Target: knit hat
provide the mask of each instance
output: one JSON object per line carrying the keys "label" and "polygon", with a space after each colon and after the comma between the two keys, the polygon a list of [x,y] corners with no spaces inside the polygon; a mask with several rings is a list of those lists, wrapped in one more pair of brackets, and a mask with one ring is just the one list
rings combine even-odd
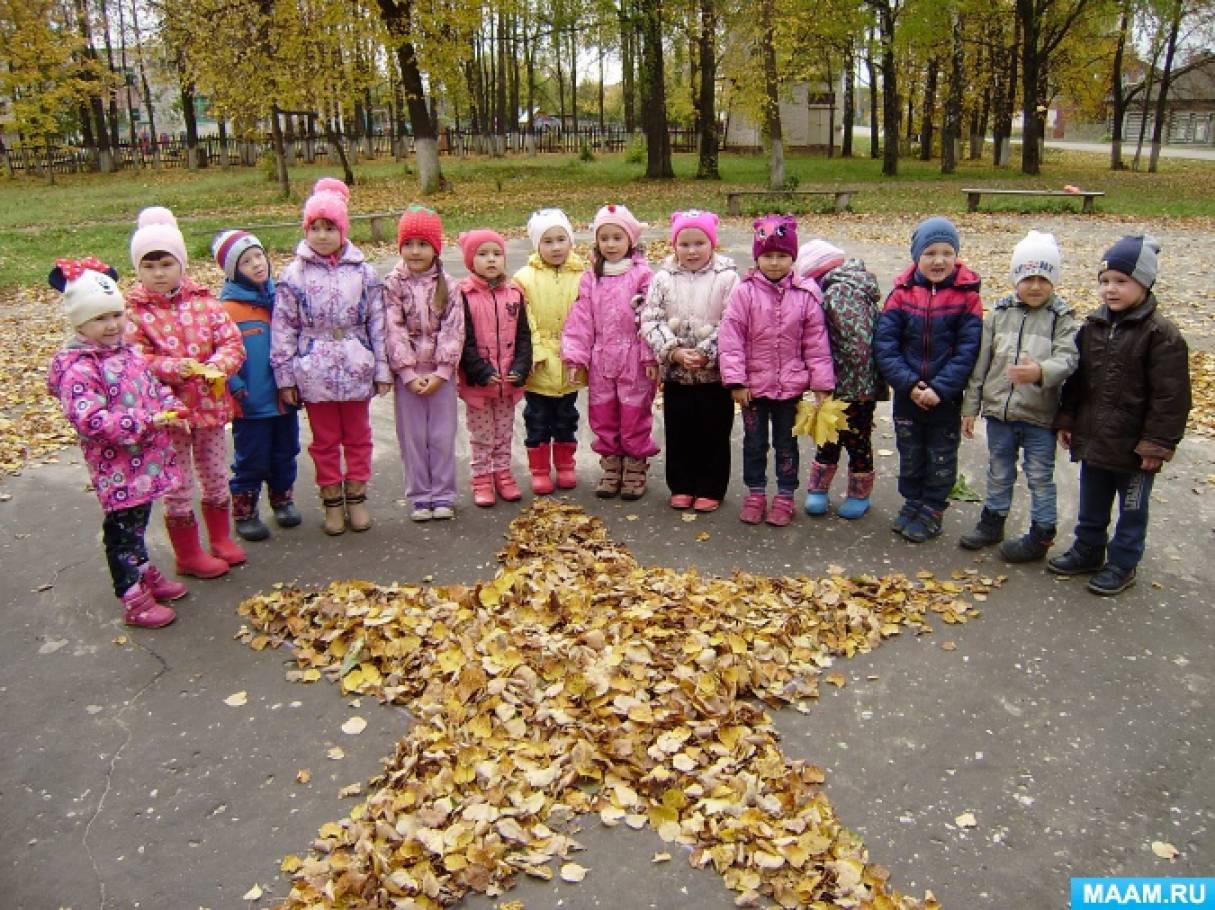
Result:
{"label": "knit hat", "polygon": [[326,177],[318,180],[314,186],[312,194],[305,203],[303,214],[303,227],[305,232],[314,220],[323,218],[331,222],[338,228],[342,242],[346,242],[349,232],[349,219],[347,207],[350,191],[344,182],[335,178]]}
{"label": "knit hat", "polygon": [[812,278],[816,279],[842,264],[846,257],[845,251],[821,239],[814,239],[802,244],[798,252],[795,264],[795,271],[799,276]]}
{"label": "knit hat", "polygon": [[1042,276],[1054,285],[1058,284],[1061,277],[1061,256],[1055,239],[1052,234],[1030,230],[1026,236],[1016,245],[1012,254],[1010,276],[1014,286],[1024,279],[1035,276]]}
{"label": "knit hat", "polygon": [[956,254],[960,249],[960,239],[957,229],[950,220],[944,217],[937,216],[925,219],[919,223],[912,234],[910,250],[912,259],[917,261],[925,249],[933,244],[941,242],[948,243],[954,250]]}
{"label": "knit hat", "polygon": [[1098,270],[1098,275],[1107,270],[1113,270],[1126,274],[1149,290],[1156,280],[1158,269],[1158,255],[1161,249],[1159,242],[1149,234],[1124,236],[1105,252]]}
{"label": "knit hat", "polygon": [[217,264],[229,280],[236,281],[238,264],[242,255],[251,248],[259,248],[264,251],[264,246],[254,234],[242,230],[235,229],[218,232],[211,243],[211,250]]}
{"label": "knit hat", "polygon": [[76,328],[99,316],[112,313],[122,313],[124,309],[124,299],[115,282],[118,276],[117,270],[92,257],[79,261],[59,258],[48,276],[49,284],[63,294],[63,302],[67,318],[72,327]]}
{"label": "knit hat", "polygon": [[795,259],[798,253],[797,222],[793,216],[768,215],[756,219],[753,223],[754,233],[752,247],[753,258],[757,261],[762,254],[775,252],[784,253]]}
{"label": "knit hat", "polygon": [[157,206],[142,209],[137,218],[137,228],[131,238],[130,247],[133,266],[138,269],[139,264],[148,254],[158,252],[171,254],[178,261],[184,271],[188,260],[184,239],[177,225],[175,217],[168,208]]}
{"label": "knit hat", "polygon": [[629,238],[631,247],[636,247],[645,225],[637,219],[625,205],[609,204],[598,209],[591,226],[593,237],[597,238],[598,232],[601,227],[608,224],[616,225],[625,231]]}
{"label": "knit hat", "polygon": [[424,206],[415,204],[409,207],[402,216],[398,224],[397,245],[398,251],[409,239],[419,239],[429,244],[437,255],[443,247],[443,226],[440,216],[434,211]]}
{"label": "knit hat", "polygon": [[473,272],[473,263],[475,255],[480,246],[488,242],[497,243],[505,256],[506,244],[502,236],[492,229],[480,228],[460,234],[458,240],[462,250],[465,265],[469,272]]}
{"label": "knit hat", "polygon": [[716,214],[711,212],[692,209],[686,211],[676,212],[671,215],[671,244],[676,243],[679,233],[688,228],[698,228],[706,234],[712,247],[717,248],[717,225],[720,219]]}
{"label": "knit hat", "polygon": [[555,227],[563,229],[572,243],[573,239],[573,231],[572,226],[567,216],[561,209],[555,208],[537,210],[530,217],[527,224],[527,232],[534,251],[538,250],[541,239],[546,232]]}

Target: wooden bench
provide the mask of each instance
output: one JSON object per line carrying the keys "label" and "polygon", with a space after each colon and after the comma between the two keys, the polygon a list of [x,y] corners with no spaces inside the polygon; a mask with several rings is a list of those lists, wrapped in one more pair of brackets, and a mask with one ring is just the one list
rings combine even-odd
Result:
{"label": "wooden bench", "polygon": [[1105,195],[1104,191],[1080,191],[1072,192],[1064,190],[1047,190],[988,188],[963,188],[962,192],[966,194],[967,200],[967,212],[974,212],[978,210],[980,198],[985,195],[1033,196],[1079,198],[1083,199],[1082,212],[1090,215],[1094,209],[1094,199]]}
{"label": "wooden bench", "polygon": [[[372,241],[378,243],[395,241],[397,224],[400,216],[394,213],[382,212],[378,213],[354,214],[349,216],[350,223],[368,221]],[[299,221],[289,222],[248,225],[244,229],[254,232],[264,229],[294,228],[299,230],[302,225]]]}
{"label": "wooden bench", "polygon": [[834,211],[839,212],[845,211],[850,203],[850,196],[858,190],[844,188],[817,190],[763,191],[742,191],[726,192],[728,215],[742,215],[742,197],[760,197],[776,199],[787,199],[820,195],[829,195],[834,197]]}

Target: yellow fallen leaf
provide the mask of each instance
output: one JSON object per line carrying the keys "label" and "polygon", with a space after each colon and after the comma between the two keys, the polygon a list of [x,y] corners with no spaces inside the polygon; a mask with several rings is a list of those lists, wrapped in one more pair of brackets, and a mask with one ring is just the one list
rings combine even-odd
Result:
{"label": "yellow fallen leaf", "polygon": [[243,690],[231,695],[224,699],[225,704],[232,707],[244,706],[247,702],[247,692]]}
{"label": "yellow fallen leaf", "polygon": [[349,718],[341,727],[342,732],[348,735],[357,735],[362,733],[367,725],[366,720],[356,715]]}
{"label": "yellow fallen leaf", "polygon": [[652,863],[656,864],[670,861],[672,857],[670,853],[662,852],[656,852],[652,858]]}
{"label": "yellow fallen leaf", "polygon": [[263,890],[258,884],[254,884],[242,897],[242,900],[251,901],[259,900],[263,895]]}
{"label": "yellow fallen leaf", "polygon": [[280,864],[280,871],[289,874],[296,872],[301,868],[302,864],[301,858],[293,854],[287,854],[282,860]]}
{"label": "yellow fallen leaf", "polygon": [[576,883],[583,881],[589,870],[574,862],[570,862],[561,866],[560,872],[560,876],[565,882]]}
{"label": "yellow fallen leaf", "polygon": [[700,542],[703,542],[709,540],[711,536],[709,532],[705,531],[697,534],[695,539]]}
{"label": "yellow fallen leaf", "polygon": [[692,522],[697,520],[698,516],[696,513],[690,512],[684,512],[681,517],[682,521],[687,522]]}
{"label": "yellow fallen leaf", "polygon": [[129,642],[128,636],[124,635],[120,635],[115,638],[112,641],[113,644],[121,646],[125,645]]}
{"label": "yellow fallen leaf", "polygon": [[600,811],[600,818],[602,823],[608,827],[613,827],[617,825],[624,819],[626,814],[624,810],[614,806],[608,806]]}
{"label": "yellow fallen leaf", "polygon": [[965,812],[955,818],[955,824],[962,828],[973,828],[977,826],[977,820],[974,814],[970,812]]}
{"label": "yellow fallen leaf", "polygon": [[1173,860],[1181,853],[1176,847],[1170,843],[1161,841],[1153,841],[1151,845],[1152,852],[1158,857],[1164,859]]}
{"label": "yellow fallen leaf", "polygon": [[847,683],[847,679],[841,672],[833,672],[825,675],[825,682],[842,689]]}
{"label": "yellow fallen leaf", "polygon": [[302,784],[307,784],[310,782],[312,775],[310,770],[306,769],[300,769],[297,773],[295,777],[296,782]]}
{"label": "yellow fallen leaf", "polygon": [[344,750],[339,746],[334,746],[327,750],[327,758],[334,760],[342,760],[345,756]]}

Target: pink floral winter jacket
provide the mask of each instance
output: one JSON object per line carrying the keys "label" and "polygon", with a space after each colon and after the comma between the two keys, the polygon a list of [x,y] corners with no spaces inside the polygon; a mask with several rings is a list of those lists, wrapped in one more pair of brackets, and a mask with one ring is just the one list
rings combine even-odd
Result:
{"label": "pink floral winter jacket", "polygon": [[356,246],[349,242],[333,257],[317,255],[303,240],[297,247],[295,259],[284,268],[276,284],[276,300],[272,320],[271,363],[279,389],[296,387],[302,402],[364,401],[374,396],[373,382],[392,382],[385,351],[385,313],[382,282]]}
{"label": "pink floral winter jacket", "polygon": [[805,390],[831,391],[835,384],[832,357],[818,285],[811,279],[800,278],[792,272],[778,283],[771,282],[757,270],[752,270],[731,294],[718,331],[718,357],[722,383],[728,388],[748,388],[753,396],[775,400],[799,399]]}
{"label": "pink floral winter jacket", "polygon": [[[386,351],[389,367],[405,384],[424,374],[435,373],[450,382],[459,364],[464,342],[464,312],[457,283],[453,277],[434,266],[422,275],[414,275],[402,261],[384,280],[384,295],[386,314]],[[447,306],[442,314],[435,313],[431,304],[440,277],[447,285]]]}
{"label": "pink floral winter jacket", "polygon": [[648,292],[653,273],[643,254],[635,251],[630,269],[623,274],[598,276],[590,269],[584,272],[579,284],[578,295],[564,326],[561,342],[562,359],[569,366],[589,370],[591,381],[644,378],[644,366],[657,363],[654,352],[639,336],[639,313]]}
{"label": "pink floral winter jacket", "polygon": [[104,511],[110,512],[146,504],[179,486],[181,476],[167,430],[153,425],[154,414],[183,408],[167,387],[157,380],[142,357],[130,346],[109,347],[75,340],[54,356],[47,377],[48,392],[59,400],[63,413],[79,434],[82,451],[90,471],[94,489]]}
{"label": "pink floral winter jacket", "polygon": [[184,372],[188,359],[216,367],[230,377],[238,372],[246,357],[241,333],[222,305],[206,287],[183,276],[178,292],[169,297],[150,291],[139,284],[126,298],[126,339],[144,359],[158,380],[168,385],[184,406],[184,416],[192,427],[221,427],[233,419],[235,411],[233,400],[225,384],[218,393],[204,376],[187,377]]}

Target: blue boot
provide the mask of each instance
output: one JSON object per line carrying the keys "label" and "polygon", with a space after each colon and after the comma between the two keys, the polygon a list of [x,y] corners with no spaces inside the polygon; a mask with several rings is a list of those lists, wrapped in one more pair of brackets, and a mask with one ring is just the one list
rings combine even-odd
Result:
{"label": "blue boot", "polygon": [[822,464],[814,460],[807,483],[808,490],[804,508],[806,513],[813,516],[825,515],[829,508],[829,488],[837,470],[837,465]]}
{"label": "blue boot", "polygon": [[865,473],[854,473],[850,472],[848,480],[847,497],[841,505],[838,511],[839,517],[851,520],[860,519],[870,509],[870,497],[874,484],[875,474],[871,472]]}

